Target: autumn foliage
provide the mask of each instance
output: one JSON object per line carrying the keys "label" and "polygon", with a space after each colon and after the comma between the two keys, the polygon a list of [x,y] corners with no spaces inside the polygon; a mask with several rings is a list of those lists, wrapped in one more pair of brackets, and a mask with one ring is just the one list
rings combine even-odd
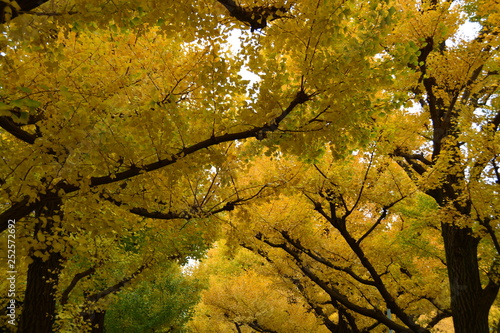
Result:
{"label": "autumn foliage", "polygon": [[499,50],[500,4],[491,0],[461,1],[260,0],[256,1],[41,1],[21,0],[0,3],[0,224],[3,271],[14,272],[15,280],[1,280],[2,330],[13,332],[387,332],[432,332],[485,333],[500,329],[498,293],[500,287],[499,196],[500,173]]}

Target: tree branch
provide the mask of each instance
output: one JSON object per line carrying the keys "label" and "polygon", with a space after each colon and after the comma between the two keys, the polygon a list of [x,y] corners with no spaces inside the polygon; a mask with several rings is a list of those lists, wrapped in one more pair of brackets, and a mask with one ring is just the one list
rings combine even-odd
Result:
{"label": "tree branch", "polygon": [[15,137],[25,142],[26,143],[32,144],[34,143],[37,136],[33,134],[31,134],[27,132],[17,125],[10,117],[4,116],[0,116],[0,127]]}
{"label": "tree branch", "polygon": [[367,270],[374,282],[374,285],[384,300],[388,308],[390,308],[399,319],[408,327],[416,331],[423,330],[411,317],[407,315],[403,309],[396,303],[396,301],[387,288],[381,278],[383,274],[379,274],[371,262],[366,256],[359,243],[354,239],[345,226],[345,220],[339,223],[338,218],[328,216],[319,203],[313,201],[315,204],[315,210],[317,211],[338,230],[351,249],[355,254],[365,269]]}
{"label": "tree branch", "polygon": [[112,294],[120,291],[126,284],[132,280],[138,275],[146,268],[149,266],[149,263],[145,263],[147,264],[142,264],[136,271],[129,276],[123,279],[112,286],[106,289],[99,292],[93,294],[87,297],[86,300],[87,303],[94,303],[110,294]]}
{"label": "tree branch", "polygon": [[[94,187],[113,183],[137,176],[141,174],[157,170],[175,163],[182,158],[196,152],[222,143],[236,141],[254,137],[259,138],[262,132],[272,132],[278,129],[279,124],[293,111],[295,107],[309,100],[309,95],[302,91],[299,91],[296,96],[285,110],[277,117],[271,121],[260,127],[255,127],[245,131],[234,133],[229,133],[218,136],[213,136],[208,139],[199,142],[183,149],[167,158],[145,165],[141,167],[137,166],[132,166],[127,170],[115,174],[91,178],[90,187]],[[67,193],[79,190],[79,188],[74,186],[67,186],[65,189]]]}
{"label": "tree branch", "polygon": [[434,316],[431,320],[427,325],[426,328],[431,329],[436,325],[442,320],[446,318],[448,318],[452,316],[451,311],[447,311],[445,312],[440,312]]}
{"label": "tree branch", "polygon": [[242,7],[238,4],[231,0],[216,0],[221,4],[228,10],[230,15],[241,22],[247,24],[251,27],[252,32],[258,29],[262,29],[266,27],[268,22],[283,17],[283,14],[287,12],[289,9],[283,6],[279,7],[273,6],[257,6],[246,8]]}
{"label": "tree branch", "polygon": [[498,294],[500,290],[500,261],[498,256],[496,256],[487,274],[489,280],[487,285],[481,290],[481,295],[478,302],[477,306],[487,313],[497,298]]}
{"label": "tree branch", "polygon": [[[174,154],[169,157],[140,167],[134,165],[129,167],[129,169],[115,174],[90,178],[90,188],[115,183],[171,165],[175,163],[186,156],[202,150],[222,143],[246,139],[253,137],[260,138],[263,133],[276,131],[280,123],[299,105],[308,101],[312,97],[301,90],[300,90],[289,104],[287,108],[277,117],[262,126],[239,132],[223,134],[218,136],[213,136],[209,138],[182,149],[178,153]],[[15,203],[5,211],[0,214],[0,233],[6,230],[8,225],[8,219],[20,219],[31,213],[36,206],[35,203],[39,203],[44,201],[44,197],[36,198],[25,197],[22,201]],[[54,192],[58,194],[61,189],[66,193],[71,193],[80,190],[80,186],[69,184],[64,179],[56,184]]]}
{"label": "tree branch", "polygon": [[434,164],[423,156],[423,154],[409,154],[402,151],[400,151],[402,150],[398,148],[390,155],[395,156],[402,157],[411,168],[420,175],[424,174],[427,170],[420,164],[415,161],[419,161],[428,166],[432,166]]}
{"label": "tree branch", "polygon": [[377,220],[372,226],[369,230],[368,230],[357,240],[357,244],[359,245],[376,227],[384,220],[387,215],[389,209],[393,207],[396,204],[404,199],[405,198],[404,196],[399,199],[387,205],[382,208],[382,212],[378,219]]}
{"label": "tree branch", "polygon": [[271,329],[266,328],[260,324],[259,324],[257,320],[253,320],[255,321],[249,322],[248,321],[247,325],[258,332],[265,333],[278,333],[278,332]]}
{"label": "tree branch", "polygon": [[[347,297],[339,292],[338,290],[320,278],[314,273],[312,272],[310,268],[305,265],[299,256],[298,253],[292,250],[284,244],[279,244],[271,242],[261,237],[255,237],[272,247],[281,248],[293,258],[295,263],[305,276],[313,282],[330,296],[331,299],[338,302],[348,309],[364,316],[369,317],[378,321],[390,328],[403,333],[411,333],[413,331],[387,318],[383,312],[377,309],[372,309],[366,308],[349,301]],[[424,328],[421,332],[428,332]]]}
{"label": "tree branch", "polygon": [[355,202],[352,207],[346,214],[349,215],[356,209],[361,199],[368,177],[368,175],[372,166],[374,158],[375,152],[372,152],[371,156],[370,154],[370,159],[365,172],[360,189]]}
{"label": "tree branch", "polygon": [[11,1],[7,0],[5,1],[0,1],[0,24],[4,24],[8,22],[16,17],[25,13],[33,9],[38,7],[49,0],[17,0]]}
{"label": "tree branch", "polygon": [[[253,195],[246,198],[240,198],[230,201],[222,202],[205,211],[204,211],[202,206],[198,205],[191,205],[189,209],[177,212],[173,211],[164,212],[158,211],[152,211],[146,208],[138,207],[130,208],[129,212],[140,216],[154,219],[167,220],[182,219],[187,220],[199,217],[208,217],[222,212],[234,210],[236,206],[242,205],[243,203],[251,200],[258,196],[269,185],[264,185]],[[113,198],[109,195],[101,195],[100,197],[120,207],[125,204],[122,202]],[[223,204],[224,204],[221,208],[215,208]]]}
{"label": "tree branch", "polygon": [[298,240],[294,240],[286,231],[280,231],[284,239],[290,244],[300,251],[308,256],[312,259],[326,266],[335,270],[345,272],[357,281],[365,285],[375,286],[374,281],[364,279],[359,276],[351,270],[351,269],[335,265],[328,260],[324,258],[319,255],[315,254],[310,250],[304,247]]}
{"label": "tree branch", "polygon": [[495,232],[494,228],[492,227],[490,222],[491,222],[492,219],[489,217],[485,217],[487,218],[481,219],[479,220],[480,224],[484,226],[486,228],[487,232],[490,236],[493,242],[493,243],[498,255],[500,255],[500,244]]}
{"label": "tree branch", "polygon": [[68,301],[70,292],[71,292],[80,280],[95,273],[96,269],[96,267],[94,266],[80,273],[77,273],[74,277],[69,285],[63,292],[61,298],[61,306],[64,306]]}

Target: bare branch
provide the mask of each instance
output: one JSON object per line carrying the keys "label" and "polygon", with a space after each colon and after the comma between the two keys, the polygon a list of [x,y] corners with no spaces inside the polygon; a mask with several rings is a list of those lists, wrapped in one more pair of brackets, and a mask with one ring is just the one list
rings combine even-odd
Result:
{"label": "bare branch", "polygon": [[357,281],[365,285],[375,286],[374,281],[364,279],[355,273],[348,267],[343,267],[335,265],[325,258],[324,258],[318,254],[313,253],[310,249],[305,248],[298,240],[294,240],[286,231],[280,231],[280,232],[286,241],[300,251],[308,256],[312,259],[326,266],[335,270],[344,272],[351,276]]}
{"label": "bare branch", "polygon": [[335,217],[329,217],[318,202],[313,201],[312,198],[308,198],[315,204],[315,210],[317,211],[338,230],[350,248],[355,254],[360,262],[370,275],[373,281],[375,286],[387,305],[402,322],[409,327],[418,331],[418,330],[422,329],[411,317],[407,315],[401,307],[397,303],[395,299],[391,294],[384,283],[381,278],[383,274],[379,274],[373,265],[371,261],[367,258],[365,253],[358,242],[354,239],[345,226],[345,219],[339,219]]}
{"label": "bare branch", "polygon": [[150,263],[145,263],[140,266],[135,272],[113,285],[106,289],[86,297],[86,303],[94,303],[110,294],[113,294],[119,292],[123,287],[137,276],[142,273],[142,271],[148,267]]}
{"label": "bare branch", "polygon": [[431,329],[436,325],[442,320],[446,318],[448,318],[452,316],[451,311],[448,311],[444,312],[438,312],[431,320],[427,325],[426,328]]}
{"label": "bare branch", "polygon": [[[371,309],[363,307],[352,302],[344,295],[333,286],[319,277],[305,264],[303,262],[298,253],[289,248],[285,243],[281,244],[272,242],[262,237],[262,234],[255,237],[272,247],[281,248],[293,258],[295,263],[302,273],[319,287],[329,295],[331,299],[338,302],[348,309],[364,316],[372,318],[382,323],[388,327],[397,331],[398,332],[409,333],[414,331],[397,323],[387,318],[381,310],[377,309]],[[429,332],[426,330],[417,326],[423,332]]]}
{"label": "bare branch", "polygon": [[374,157],[374,152],[372,152],[371,156],[370,154],[370,159],[365,172],[360,189],[355,202],[351,209],[347,212],[345,213],[348,215],[354,211],[357,207],[361,199],[368,177],[369,172],[373,163]]}
{"label": "bare branch", "polygon": [[77,273],[73,278],[71,282],[67,288],[63,291],[61,298],[61,305],[63,306],[68,303],[69,295],[74,288],[80,280],[95,273],[96,269],[96,265],[80,273]]}
{"label": "bare branch", "polygon": [[416,172],[420,175],[424,174],[427,171],[425,167],[415,161],[419,161],[428,166],[432,166],[433,162],[430,161],[423,156],[423,154],[409,154],[402,151],[399,148],[394,151],[392,155],[395,156],[403,157],[408,165]]}
{"label": "bare branch", "polygon": [[407,197],[404,196],[399,199],[383,207],[381,215],[379,216],[377,220],[368,231],[366,231],[357,241],[358,246],[363,240],[364,239],[369,236],[370,233],[384,220],[387,215],[389,209],[393,207],[393,206]]}
{"label": "bare branch", "polygon": [[[265,189],[269,187],[268,185],[262,185],[257,192],[245,198],[239,198],[232,200],[224,201],[212,207],[207,210],[203,210],[203,207],[197,204],[189,206],[189,208],[181,211],[170,211],[166,212],[156,211],[152,211],[146,208],[138,207],[130,208],[128,212],[144,217],[162,220],[171,220],[180,219],[189,220],[195,218],[201,218],[215,215],[222,212],[234,210],[236,206],[238,206],[259,196]],[[101,198],[114,204],[119,207],[126,205],[122,202],[114,198],[108,194],[101,194]]]}
{"label": "bare branch", "polygon": [[491,225],[491,222],[492,218],[488,217],[487,218],[481,219],[479,220],[480,224],[484,226],[486,228],[487,232],[490,236],[493,242],[493,243],[498,255],[500,255],[500,243],[494,229]]}

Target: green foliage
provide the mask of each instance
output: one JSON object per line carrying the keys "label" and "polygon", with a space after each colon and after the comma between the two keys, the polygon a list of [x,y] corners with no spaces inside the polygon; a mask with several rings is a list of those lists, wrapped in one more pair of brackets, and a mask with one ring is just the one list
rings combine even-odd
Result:
{"label": "green foliage", "polygon": [[199,300],[200,287],[194,279],[186,275],[175,265],[162,265],[162,271],[154,277],[150,277],[136,285],[134,289],[121,293],[114,303],[106,310],[105,321],[105,332],[116,333],[122,332],[133,333],[162,331],[177,332],[185,332],[184,326],[192,315],[192,309]]}

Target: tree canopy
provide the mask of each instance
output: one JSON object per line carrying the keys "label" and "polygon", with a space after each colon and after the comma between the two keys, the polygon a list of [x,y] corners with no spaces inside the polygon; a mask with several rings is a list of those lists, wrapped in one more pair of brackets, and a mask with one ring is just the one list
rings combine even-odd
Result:
{"label": "tree canopy", "polygon": [[500,148],[499,76],[499,5],[495,0],[453,1],[266,0],[250,1],[41,1],[21,0],[0,2],[0,228],[5,270],[11,279],[1,281],[2,305],[7,311],[1,328],[14,332],[86,331],[289,332],[432,332],[454,329],[457,333],[486,332],[500,327],[497,302],[500,285],[498,225],[499,221]]}

